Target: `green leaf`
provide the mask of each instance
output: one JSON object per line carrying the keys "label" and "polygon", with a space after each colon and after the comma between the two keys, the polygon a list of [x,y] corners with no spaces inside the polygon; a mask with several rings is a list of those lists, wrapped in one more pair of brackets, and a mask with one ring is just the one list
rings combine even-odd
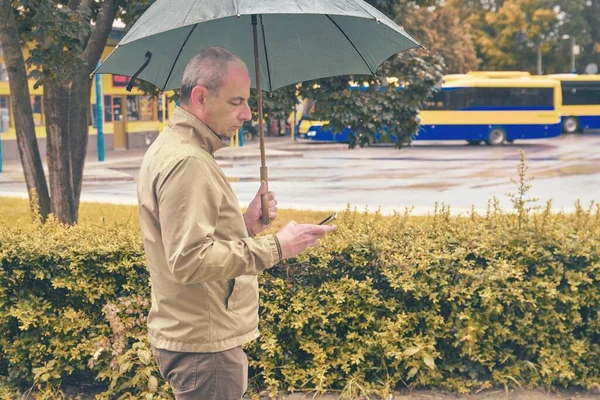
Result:
{"label": "green leaf", "polygon": [[130,370],[132,366],[132,363],[128,361],[122,364],[121,365],[119,369],[120,373],[123,374]]}
{"label": "green leaf", "polygon": [[148,390],[151,392],[156,392],[158,387],[158,381],[156,377],[155,376],[151,376],[148,380]]}
{"label": "green leaf", "polygon": [[423,357],[423,361],[430,369],[435,370],[436,368],[434,360],[432,356],[428,354],[425,354]]}
{"label": "green leaf", "polygon": [[412,347],[404,351],[404,354],[408,356],[410,356],[414,355],[420,351],[421,351],[421,348],[414,346],[416,347]]}
{"label": "green leaf", "polygon": [[414,377],[417,373],[418,372],[418,368],[417,367],[413,367],[408,373],[407,375],[407,379],[410,379]]}
{"label": "green leaf", "polygon": [[152,358],[152,354],[150,351],[146,350],[138,350],[138,356],[140,360],[144,365],[148,365],[151,362]]}

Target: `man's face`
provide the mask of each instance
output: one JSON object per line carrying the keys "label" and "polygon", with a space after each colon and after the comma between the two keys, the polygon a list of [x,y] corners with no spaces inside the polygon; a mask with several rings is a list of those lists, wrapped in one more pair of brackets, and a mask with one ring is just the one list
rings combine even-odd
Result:
{"label": "man's face", "polygon": [[252,116],[248,103],[250,92],[250,78],[246,69],[235,65],[230,65],[221,87],[217,93],[208,93],[205,101],[202,121],[219,136],[231,137],[235,136],[236,131],[241,127],[244,121],[251,120]]}

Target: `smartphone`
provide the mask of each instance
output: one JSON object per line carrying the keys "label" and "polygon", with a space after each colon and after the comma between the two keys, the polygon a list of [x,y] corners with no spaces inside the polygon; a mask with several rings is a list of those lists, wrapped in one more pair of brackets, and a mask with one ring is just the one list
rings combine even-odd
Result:
{"label": "smartphone", "polygon": [[336,220],[337,216],[337,212],[335,212],[329,216],[322,221],[317,224],[319,225],[326,225]]}

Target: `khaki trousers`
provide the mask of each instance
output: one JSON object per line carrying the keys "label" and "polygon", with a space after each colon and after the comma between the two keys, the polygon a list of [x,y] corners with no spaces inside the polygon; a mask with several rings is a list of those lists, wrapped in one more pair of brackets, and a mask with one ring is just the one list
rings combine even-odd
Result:
{"label": "khaki trousers", "polygon": [[161,374],[171,385],[177,400],[240,400],[247,389],[248,381],[248,359],[240,346],[226,351],[215,353],[191,353],[175,352],[156,348],[152,345],[152,350]]}

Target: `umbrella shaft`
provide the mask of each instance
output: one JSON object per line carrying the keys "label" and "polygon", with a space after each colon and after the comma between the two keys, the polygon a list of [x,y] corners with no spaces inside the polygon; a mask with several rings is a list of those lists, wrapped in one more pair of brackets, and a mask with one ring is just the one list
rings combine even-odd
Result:
{"label": "umbrella shaft", "polygon": [[260,65],[258,49],[257,17],[256,15],[252,15],[251,20],[253,32],[254,55],[255,61],[255,68],[256,84],[258,99],[259,141],[260,140],[261,163],[261,167],[266,167],[265,147],[264,138],[264,129],[263,112],[262,95],[260,79]]}

